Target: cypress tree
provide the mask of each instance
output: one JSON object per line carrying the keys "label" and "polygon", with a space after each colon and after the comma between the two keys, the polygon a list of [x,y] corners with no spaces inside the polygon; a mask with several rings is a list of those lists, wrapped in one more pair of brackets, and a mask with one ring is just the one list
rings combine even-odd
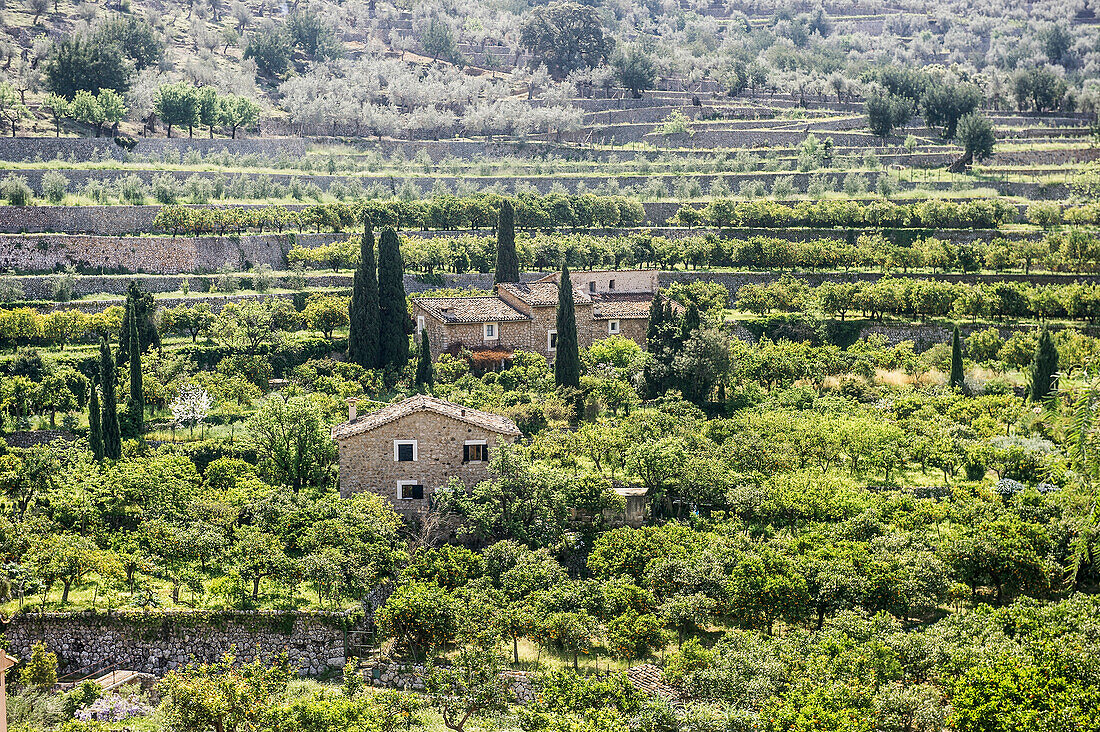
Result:
{"label": "cypress tree", "polygon": [[951,349],[951,364],[949,382],[951,388],[961,389],[964,381],[964,374],[960,333],[957,325],[955,325],[952,336]]}
{"label": "cypress tree", "polygon": [[129,336],[128,349],[129,353],[130,401],[128,406],[135,428],[140,432],[144,414],[143,389],[141,365],[141,342],[136,314],[135,306],[132,301],[128,306],[129,316]]}
{"label": "cypress tree", "polygon": [[127,295],[127,302],[119,332],[119,346],[117,354],[117,365],[121,366],[128,363],[131,350],[130,346],[131,320],[130,305],[137,319],[137,325],[141,344],[147,348],[151,346],[160,346],[159,335],[153,317],[156,307],[154,299],[151,293],[143,291],[136,281],[131,281],[128,286]]}
{"label": "cypress tree", "polygon": [[423,329],[421,335],[415,379],[415,382],[418,387],[426,387],[431,388],[434,383],[434,371],[427,329]]}
{"label": "cypress tree", "polygon": [[691,302],[686,311],[680,328],[679,339],[681,344],[686,342],[700,327],[700,315],[697,306]]}
{"label": "cypress tree", "polygon": [[562,271],[559,282],[559,297],[556,317],[557,347],[554,367],[555,383],[559,386],[579,387],[581,370],[573,293],[568,266],[565,265]]}
{"label": "cypress tree", "polygon": [[660,296],[655,296],[651,302],[647,323],[646,344],[647,349],[653,354],[660,346],[660,335],[663,322],[664,311]]}
{"label": "cypress tree", "polygon": [[378,295],[380,306],[379,344],[380,366],[384,368],[392,367],[398,369],[404,368],[409,359],[409,320],[406,301],[406,293],[403,282],[403,266],[397,234],[393,229],[387,229],[381,233],[378,250]]}
{"label": "cypress tree", "polygon": [[1059,354],[1049,332],[1045,326],[1040,335],[1031,367],[1030,377],[1029,398],[1033,401],[1041,401],[1051,394],[1056,387],[1057,375],[1059,368]]}
{"label": "cypress tree", "polygon": [[121,438],[117,405],[115,362],[110,348],[105,339],[101,339],[100,348],[100,380],[103,396],[101,429],[103,437],[103,447],[105,458],[116,460],[121,457]]}
{"label": "cypress tree", "polygon": [[510,282],[520,282],[518,255],[515,246],[514,219],[514,209],[510,200],[506,198],[502,200],[498,217],[497,234],[497,251],[495,283]]}
{"label": "cypress tree", "polygon": [[350,311],[349,347],[348,352],[350,360],[367,369],[379,369],[379,303],[378,276],[375,257],[375,244],[373,230],[367,225],[362,236],[360,265],[355,271]]}
{"label": "cypress tree", "polygon": [[89,441],[90,447],[97,462],[102,462],[104,457],[104,448],[101,417],[101,409],[98,394],[98,386],[94,383],[91,388],[88,417],[89,425]]}

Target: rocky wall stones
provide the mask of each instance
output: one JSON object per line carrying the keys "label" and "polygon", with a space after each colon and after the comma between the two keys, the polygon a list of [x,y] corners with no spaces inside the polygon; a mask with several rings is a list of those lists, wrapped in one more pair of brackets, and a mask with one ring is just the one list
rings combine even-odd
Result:
{"label": "rocky wall stones", "polygon": [[[58,159],[82,161],[107,158],[124,160],[127,152],[111,138],[5,137],[0,142],[0,160],[11,161],[48,161]],[[183,154],[194,149],[204,154],[225,151],[236,154],[260,154],[275,158],[281,155],[296,157],[304,155],[308,142],[301,138],[242,138],[237,139],[173,138],[144,138],[138,137],[133,152],[140,155],[161,154],[168,149]]]}
{"label": "rocky wall stones", "polygon": [[[366,683],[376,687],[418,692],[423,692],[425,688],[426,667],[420,664],[402,664],[384,660],[379,660],[367,667],[363,672]],[[523,671],[505,671],[500,675],[508,680],[516,703],[526,705],[534,701],[536,696],[532,673]]]}
{"label": "rocky wall stones", "polygon": [[66,674],[110,666],[161,676],[190,662],[213,662],[231,650],[240,662],[271,658],[284,651],[300,675],[317,676],[328,670],[340,668],[345,664],[345,628],[356,627],[362,617],[348,614],[262,611],[186,612],[120,612],[106,614],[87,612],[33,614],[17,614],[7,624],[4,630],[10,653],[20,658],[29,657],[33,645],[40,641],[59,656],[59,673]]}

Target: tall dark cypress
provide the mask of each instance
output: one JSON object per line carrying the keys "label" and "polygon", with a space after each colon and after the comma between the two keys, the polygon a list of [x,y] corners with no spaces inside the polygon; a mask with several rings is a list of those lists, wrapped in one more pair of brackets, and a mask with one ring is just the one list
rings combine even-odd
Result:
{"label": "tall dark cypress", "polygon": [[361,240],[361,251],[360,264],[355,273],[350,311],[349,350],[349,359],[367,369],[379,369],[379,288],[375,254],[375,243],[373,231],[367,224]]}
{"label": "tall dark cypress", "polygon": [[104,447],[102,427],[102,418],[100,402],[98,394],[98,385],[93,384],[91,388],[88,417],[89,425],[89,445],[97,462],[102,462],[104,457]]}
{"label": "tall dark cypress", "polygon": [[1051,394],[1056,387],[1059,364],[1059,353],[1048,330],[1045,326],[1040,335],[1030,372],[1029,398],[1033,401],[1041,401]]}
{"label": "tall dark cypress", "polygon": [[573,291],[567,264],[562,270],[559,282],[559,294],[556,318],[557,344],[554,368],[555,376],[555,383],[559,386],[579,387],[581,370]]}
{"label": "tall dark cypress", "polygon": [[420,346],[419,344],[417,367],[415,377],[415,384],[419,387],[432,387],[434,383],[434,370],[427,329],[425,328],[421,333]]}
{"label": "tall dark cypress", "polygon": [[130,323],[130,306],[133,305],[137,320],[141,343],[145,349],[154,346],[159,348],[160,344],[159,336],[153,316],[157,307],[152,294],[142,290],[136,281],[131,281],[128,286],[126,308],[124,312],[119,334],[119,345],[116,357],[119,367],[128,363],[131,350],[129,344],[131,328]]}
{"label": "tall dark cypress", "polygon": [[506,198],[502,200],[498,217],[497,234],[497,251],[495,283],[510,282],[519,282],[520,278],[519,269],[519,261],[515,243],[514,220],[514,208],[510,200]]}
{"label": "tall dark cypress", "polygon": [[128,342],[129,360],[129,379],[130,393],[129,410],[135,427],[140,431],[144,415],[143,387],[141,365],[141,342],[136,314],[135,304],[131,302],[128,307],[129,316],[129,337]]}
{"label": "tall dark cypress", "polygon": [[951,350],[951,363],[949,381],[949,387],[957,389],[961,389],[964,381],[964,373],[962,355],[961,339],[959,329],[955,324],[952,335]]}
{"label": "tall dark cypress", "polygon": [[692,302],[688,307],[682,321],[679,336],[680,343],[684,343],[700,328],[700,314],[697,306]]}
{"label": "tall dark cypress", "polygon": [[403,264],[396,232],[390,228],[381,233],[378,250],[378,291],[380,320],[379,331],[380,367],[401,369],[405,367],[409,358],[409,318],[407,310],[406,293],[403,282]]}
{"label": "tall dark cypress", "polygon": [[663,322],[664,310],[660,296],[655,296],[651,302],[647,324],[646,343],[647,350],[653,352],[660,347],[660,338]]}
{"label": "tall dark cypress", "polygon": [[105,339],[101,339],[100,348],[100,380],[103,398],[102,411],[102,429],[104,454],[107,459],[118,460],[121,456],[121,436],[118,415],[116,388],[116,373],[115,362],[110,348]]}

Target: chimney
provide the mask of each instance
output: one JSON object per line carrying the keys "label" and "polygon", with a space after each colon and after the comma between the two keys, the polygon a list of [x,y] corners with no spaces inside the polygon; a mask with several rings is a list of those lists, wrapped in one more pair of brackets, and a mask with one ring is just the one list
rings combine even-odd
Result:
{"label": "chimney", "polygon": [[354,422],[357,417],[357,405],[359,398],[351,397],[346,400],[349,415],[348,420],[350,422]]}

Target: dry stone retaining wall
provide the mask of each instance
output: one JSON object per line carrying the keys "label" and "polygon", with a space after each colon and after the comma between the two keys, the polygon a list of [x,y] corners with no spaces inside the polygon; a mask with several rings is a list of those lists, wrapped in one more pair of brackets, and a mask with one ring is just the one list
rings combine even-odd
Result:
{"label": "dry stone retaining wall", "polygon": [[183,236],[130,237],[62,234],[43,234],[39,236],[0,235],[0,269],[27,272],[53,271],[71,265],[84,271],[135,272],[168,274],[215,271],[227,263],[236,268],[266,264],[276,269],[285,269],[286,254],[297,240],[305,246],[316,246],[338,238],[332,234],[301,236],[282,234],[189,237]]}
{"label": "dry stone retaining wall", "polygon": [[[379,660],[367,667],[363,672],[366,683],[376,687],[421,692],[425,689],[426,666],[419,664],[402,664],[384,660]],[[521,671],[505,671],[500,675],[510,681],[511,688],[517,703],[525,705],[534,701],[536,697],[532,674]]]}
{"label": "dry stone retaining wall", "polygon": [[[0,159],[8,161],[48,161],[57,159],[88,160],[94,155],[100,159],[107,157],[117,160],[124,160],[128,152],[109,138],[5,137],[0,143]],[[161,154],[168,149],[182,153],[194,150],[205,153],[228,151],[235,154],[260,154],[275,157],[282,155],[297,157],[304,155],[308,142],[301,138],[242,138],[238,139],[174,138],[138,138],[133,153],[138,154]]]}
{"label": "dry stone retaining wall", "polygon": [[15,615],[4,630],[10,653],[20,658],[29,658],[33,644],[40,641],[58,655],[61,675],[106,666],[160,675],[193,661],[212,662],[232,648],[239,662],[248,662],[257,658],[268,659],[284,651],[301,675],[317,676],[330,669],[341,668],[345,662],[345,626],[354,626],[356,618],[338,613],[287,613],[271,611],[228,611],[212,613],[194,612],[136,613],[52,613]]}

